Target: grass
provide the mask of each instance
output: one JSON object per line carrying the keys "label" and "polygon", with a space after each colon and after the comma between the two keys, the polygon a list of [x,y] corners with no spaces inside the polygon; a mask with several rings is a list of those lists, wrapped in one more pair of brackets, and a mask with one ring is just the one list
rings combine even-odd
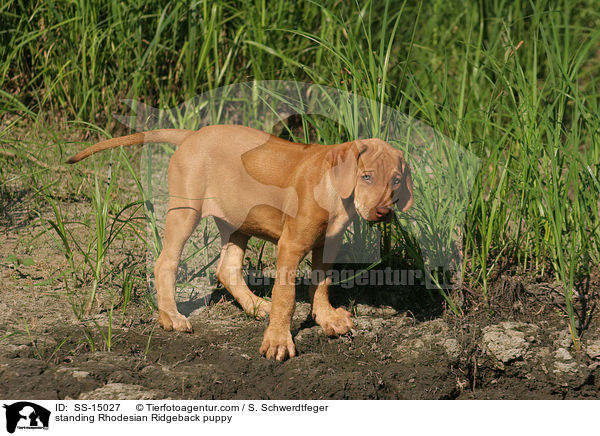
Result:
{"label": "grass", "polygon": [[[160,250],[159,225],[151,209],[121,217],[123,212],[147,203],[135,157],[139,151],[99,156],[85,165],[99,177],[77,170],[59,172],[66,155],[97,137],[86,137],[86,132],[124,133],[113,114],[131,112],[122,100],[141,101],[162,110],[178,106],[191,97],[235,83],[257,80],[296,80],[334,87],[368,99],[365,116],[370,133],[386,137],[387,107],[423,121],[482,160],[471,194],[465,201],[465,216],[453,214],[448,198],[424,196],[419,206],[430,217],[452,217],[431,225],[452,227],[463,218],[467,222],[459,236],[462,254],[464,286],[472,289],[490,314],[494,309],[490,291],[499,271],[510,271],[560,282],[564,293],[562,308],[576,346],[583,329],[574,296],[584,297],[579,285],[600,263],[600,222],[598,202],[600,194],[600,121],[599,117],[600,13],[593,0],[552,2],[542,1],[418,2],[276,2],[219,0],[212,2],[130,2],[127,8],[118,2],[37,2],[9,0],[0,7],[0,143],[0,194],[8,203],[15,190],[23,188],[45,193],[32,208],[51,206],[51,214],[40,218],[57,237],[57,243],[77,278],[69,278],[71,286],[91,285],[90,303],[98,288],[122,282],[123,295],[131,295],[130,279],[120,271],[104,269],[114,240],[134,240],[149,248],[155,257]],[[302,119],[302,142],[311,131],[315,140],[333,143],[355,136],[362,123],[351,105],[340,105],[336,121],[309,117]],[[390,254],[405,253],[420,262],[419,242],[394,224],[384,245]],[[74,219],[64,208],[59,198],[69,192],[91,197],[90,216]],[[208,105],[211,120],[231,119],[226,106]],[[258,119],[251,103],[261,95],[257,87],[249,94],[247,118]],[[72,233],[80,224],[91,230],[86,240]],[[104,190],[109,161],[114,162],[111,181]],[[195,250],[209,262],[209,255],[201,243]],[[128,180],[134,192],[115,188]],[[450,309],[455,305],[450,292],[444,296]],[[152,234],[144,233],[145,220],[151,222]],[[199,123],[188,115],[179,123]],[[66,140],[65,123],[75,139]],[[51,138],[50,145],[41,143],[39,137]],[[23,139],[24,128],[33,132]]]}

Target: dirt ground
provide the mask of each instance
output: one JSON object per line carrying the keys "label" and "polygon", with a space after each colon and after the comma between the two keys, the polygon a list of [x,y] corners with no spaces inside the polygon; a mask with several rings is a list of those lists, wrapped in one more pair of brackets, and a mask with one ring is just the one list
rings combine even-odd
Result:
{"label": "dirt ground", "polygon": [[[581,351],[573,349],[563,314],[548,300],[535,299],[536,289],[552,287],[547,283],[529,283],[504,275],[496,282],[496,296],[509,293],[514,300],[508,310],[493,312],[470,307],[461,319],[447,312],[437,296],[416,288],[334,289],[334,304],[353,304],[355,330],[341,338],[328,338],[310,321],[306,290],[300,288],[292,332],[299,355],[283,363],[265,360],[258,352],[266,322],[249,318],[219,289],[213,289],[209,304],[191,294],[181,297],[180,310],[191,318],[194,334],[165,332],[156,325],[156,312],[140,297],[133,299],[124,315],[118,304],[112,315],[111,351],[101,336],[109,331],[109,312],[101,311],[85,324],[76,320],[71,304],[72,296],[58,279],[68,265],[48,232],[42,235],[40,225],[22,225],[28,212],[17,208],[3,218],[0,233],[0,397],[9,399],[380,399],[530,399],[597,398],[600,386],[600,337],[594,317],[588,318]],[[96,349],[92,352],[88,335],[92,335]]]}

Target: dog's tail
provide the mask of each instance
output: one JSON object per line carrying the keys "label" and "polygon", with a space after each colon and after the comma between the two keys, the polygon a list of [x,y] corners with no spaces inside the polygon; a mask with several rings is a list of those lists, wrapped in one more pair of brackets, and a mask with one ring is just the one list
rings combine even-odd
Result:
{"label": "dog's tail", "polygon": [[68,159],[67,163],[72,164],[76,163],[98,152],[109,149],[115,148],[121,146],[128,146],[146,143],[158,143],[165,142],[180,145],[187,136],[194,131],[191,130],[171,129],[156,130],[136,133],[131,135],[109,139],[98,143],[82,151]]}

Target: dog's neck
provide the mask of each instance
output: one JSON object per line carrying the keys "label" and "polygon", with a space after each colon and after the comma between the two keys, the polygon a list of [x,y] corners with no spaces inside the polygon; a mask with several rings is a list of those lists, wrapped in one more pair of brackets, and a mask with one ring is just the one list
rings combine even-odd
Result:
{"label": "dog's neck", "polygon": [[344,209],[348,217],[348,223],[357,215],[357,211],[354,202],[354,195],[352,195],[346,199],[342,199],[342,203],[344,207]]}

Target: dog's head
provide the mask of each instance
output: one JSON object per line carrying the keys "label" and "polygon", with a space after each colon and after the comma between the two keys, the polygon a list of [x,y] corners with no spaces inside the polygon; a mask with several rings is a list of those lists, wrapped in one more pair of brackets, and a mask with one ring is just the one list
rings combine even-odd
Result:
{"label": "dog's head", "polygon": [[381,139],[367,139],[336,145],[328,152],[327,159],[331,164],[331,177],[332,183],[337,192],[344,200],[353,196],[354,205],[358,214],[366,220],[375,222],[387,220],[391,217],[394,206],[398,207],[401,212],[409,209],[413,202],[413,189],[410,169],[404,158],[402,151],[396,149]]}

